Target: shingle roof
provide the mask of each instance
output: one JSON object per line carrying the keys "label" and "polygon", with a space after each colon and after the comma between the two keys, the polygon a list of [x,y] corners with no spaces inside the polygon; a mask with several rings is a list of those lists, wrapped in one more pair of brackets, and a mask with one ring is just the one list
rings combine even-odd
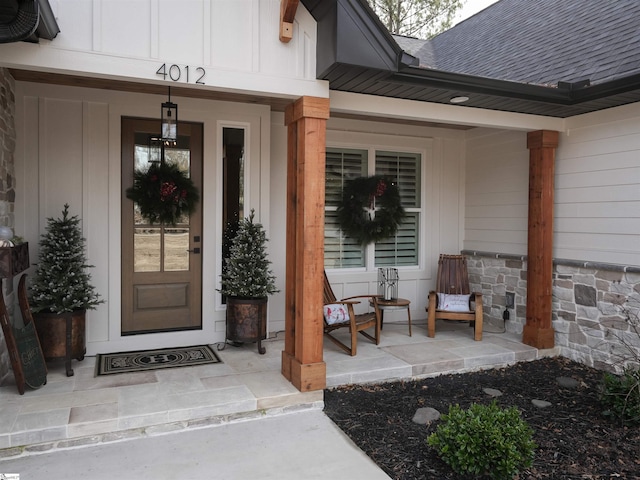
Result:
{"label": "shingle roof", "polygon": [[640,53],[639,48],[640,0],[503,0],[429,41],[392,36],[365,0],[300,0],[317,22],[317,78],[328,81],[331,90],[433,103],[449,104],[453,97],[468,96],[465,107],[514,112],[565,118],[640,101]]}
{"label": "shingle roof", "polygon": [[401,47],[420,59],[422,67],[483,77],[542,85],[556,85],[559,81],[572,83],[588,79],[592,85],[620,78],[640,72],[640,0],[500,0],[479,13],[428,41],[419,48],[405,39],[396,37]]}

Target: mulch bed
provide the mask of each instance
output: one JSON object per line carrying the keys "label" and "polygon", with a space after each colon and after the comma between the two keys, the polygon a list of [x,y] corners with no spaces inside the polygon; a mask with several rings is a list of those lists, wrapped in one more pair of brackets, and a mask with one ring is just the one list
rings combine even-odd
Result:
{"label": "mulch bed", "polygon": [[[439,458],[435,450],[427,446],[426,439],[437,427],[437,421],[428,426],[416,424],[411,420],[419,407],[432,407],[445,414],[451,405],[458,404],[465,409],[472,403],[490,404],[493,398],[483,392],[483,388],[499,389],[503,394],[495,399],[503,408],[515,405],[534,431],[534,440],[538,446],[532,467],[521,473],[519,479],[545,478],[563,479],[640,478],[640,428],[624,426],[603,416],[598,394],[602,378],[602,372],[560,357],[520,363],[509,367],[468,373],[445,375],[421,380],[336,388],[325,391],[325,412],[349,437],[393,479],[464,479]],[[557,381],[557,377],[569,377],[579,381],[577,388],[562,388]],[[532,405],[532,398],[552,402],[551,407],[541,408]]]}

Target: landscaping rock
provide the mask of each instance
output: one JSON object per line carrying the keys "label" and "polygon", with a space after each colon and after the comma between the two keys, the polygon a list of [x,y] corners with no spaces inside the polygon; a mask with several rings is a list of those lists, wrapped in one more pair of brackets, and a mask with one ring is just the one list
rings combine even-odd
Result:
{"label": "landscaping rock", "polygon": [[566,388],[572,389],[573,388],[577,388],[579,384],[579,382],[573,378],[567,377],[558,377],[557,380],[558,383],[561,387]]}
{"label": "landscaping rock", "polygon": [[491,388],[483,388],[483,392],[492,397],[498,397],[503,395],[503,393],[499,390]]}
{"label": "landscaping rock", "polygon": [[552,403],[547,401],[535,399],[531,400],[532,404],[539,408],[546,408],[552,405]]}
{"label": "landscaping rock", "polygon": [[427,425],[434,421],[439,419],[441,415],[439,411],[433,408],[429,407],[423,407],[418,409],[417,409],[413,417],[412,421],[417,424],[423,425]]}
{"label": "landscaping rock", "polygon": [[[344,432],[394,480],[434,479],[443,480],[458,480],[462,477],[444,463],[435,449],[425,447],[425,438],[439,422],[432,422],[429,426],[415,424],[411,420],[418,407],[432,407],[444,413],[454,404],[466,408],[473,403],[485,404],[493,401],[482,389],[488,386],[502,390],[505,394],[498,399],[503,407],[516,406],[534,431],[537,447],[533,465],[520,475],[520,479],[575,479],[616,478],[639,479],[640,434],[602,414],[603,407],[595,391],[602,379],[603,371],[558,356],[520,362],[511,366],[457,374],[445,374],[413,381],[387,382],[378,384],[352,385],[324,390],[325,412]],[[569,377],[579,380],[579,387],[571,390],[561,388],[555,380],[559,377]],[[531,402],[533,398],[553,401],[552,406],[542,410]]]}

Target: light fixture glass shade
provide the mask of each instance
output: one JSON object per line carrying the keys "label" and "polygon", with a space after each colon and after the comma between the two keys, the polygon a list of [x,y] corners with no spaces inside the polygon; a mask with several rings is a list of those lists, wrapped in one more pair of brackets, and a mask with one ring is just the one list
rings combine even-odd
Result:
{"label": "light fixture glass shade", "polygon": [[178,108],[176,104],[169,101],[162,104],[161,107],[161,119],[162,125],[161,134],[163,142],[171,142],[175,143],[177,139]]}
{"label": "light fixture glass shade", "polygon": [[149,136],[148,158],[148,162],[153,163],[161,163],[162,159],[162,153],[163,148],[162,143],[162,139],[155,136]]}

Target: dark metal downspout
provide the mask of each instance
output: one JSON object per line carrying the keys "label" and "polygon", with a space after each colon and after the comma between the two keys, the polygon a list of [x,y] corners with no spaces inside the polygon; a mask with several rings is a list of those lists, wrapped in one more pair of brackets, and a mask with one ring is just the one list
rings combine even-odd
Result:
{"label": "dark metal downspout", "polygon": [[36,31],[38,38],[42,38],[48,40],[52,40],[56,37],[60,30],[48,0],[38,0],[40,8],[40,20]]}
{"label": "dark metal downspout", "polygon": [[43,38],[52,40],[60,31],[50,6],[48,0],[18,0],[15,14],[10,21],[0,23],[0,43],[10,43],[22,41],[26,41],[37,42],[39,38]]}
{"label": "dark metal downspout", "polygon": [[10,43],[25,40],[35,33],[39,22],[39,5],[37,0],[26,0],[18,2],[16,15],[10,22],[6,23],[0,24],[0,43]]}

